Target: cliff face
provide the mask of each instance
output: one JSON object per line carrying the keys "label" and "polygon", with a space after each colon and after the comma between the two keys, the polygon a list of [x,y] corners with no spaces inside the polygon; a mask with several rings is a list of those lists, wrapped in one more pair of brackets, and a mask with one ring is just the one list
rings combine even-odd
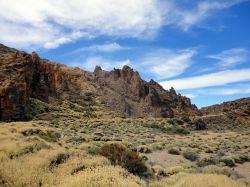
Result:
{"label": "cliff face", "polygon": [[142,80],[138,72],[134,72],[130,67],[124,65],[123,69],[115,69],[110,72],[103,71],[100,67],[96,67],[94,74],[94,80],[99,86],[97,91],[102,97],[106,103],[106,106],[111,109],[111,110],[115,108],[117,112],[122,113],[127,117],[131,116],[134,117],[172,117],[179,114],[184,113],[196,113],[197,109],[196,106],[192,105],[189,98],[184,97],[176,94],[173,88],[169,91],[164,90],[159,84],[152,80],[149,82]]}
{"label": "cliff face", "polygon": [[4,46],[0,46],[0,119],[21,119],[25,112],[25,107],[27,104],[29,97],[35,98],[48,103],[56,103],[68,98],[73,95],[80,95],[88,86],[91,75],[77,68],[73,69],[68,68],[64,65],[50,62],[39,58],[37,54],[33,52],[31,55],[20,51],[9,49]]}
{"label": "cliff face", "polygon": [[70,68],[64,65],[48,61],[44,59],[40,59],[38,55],[34,52],[30,54],[0,45],[0,119],[4,120],[9,119],[21,119],[25,114],[25,109],[29,98],[33,98],[38,99],[44,102],[54,104],[59,103],[64,100],[83,95],[86,91],[90,90],[100,97],[105,104],[106,108],[126,117],[172,117],[184,113],[194,114],[198,112],[197,108],[192,104],[188,98],[176,94],[175,90],[166,91],[157,83],[153,81],[147,82],[141,79],[139,73],[133,71],[129,66],[124,66],[123,69],[115,69],[110,72],[104,71],[98,66],[93,73],[86,72],[77,68]]}

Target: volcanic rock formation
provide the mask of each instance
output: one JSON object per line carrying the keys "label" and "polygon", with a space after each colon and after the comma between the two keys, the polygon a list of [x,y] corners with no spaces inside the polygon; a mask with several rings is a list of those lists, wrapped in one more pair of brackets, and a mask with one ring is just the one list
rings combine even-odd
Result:
{"label": "volcanic rock formation", "polygon": [[163,89],[158,83],[152,80],[149,82],[142,80],[139,74],[129,67],[125,66],[121,69],[115,69],[110,72],[102,70],[101,67],[96,67],[94,72],[92,73],[76,68],[71,68],[61,64],[42,59],[34,52],[31,54],[13,49],[0,44],[0,120],[18,120],[23,119],[30,98],[34,98],[50,104],[57,104],[65,100],[70,100],[71,98],[81,96],[88,91],[90,91],[98,95],[105,105],[106,109],[114,112],[125,117],[171,117],[183,114],[197,114],[198,111],[195,105],[192,105],[189,98],[177,94],[173,88],[168,91]]}

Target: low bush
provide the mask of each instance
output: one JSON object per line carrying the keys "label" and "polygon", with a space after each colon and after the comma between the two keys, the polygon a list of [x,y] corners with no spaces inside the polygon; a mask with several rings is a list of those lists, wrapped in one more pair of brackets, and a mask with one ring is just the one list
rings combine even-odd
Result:
{"label": "low bush", "polygon": [[144,145],[143,146],[139,146],[137,150],[141,153],[151,153],[152,151],[150,148]]}
{"label": "low bush", "polygon": [[237,179],[244,178],[244,176],[243,176],[236,171],[229,167],[220,167],[216,165],[211,165],[207,166],[202,169],[202,173],[207,174],[212,174],[225,175],[232,178]]}
{"label": "low bush", "polygon": [[210,165],[214,165],[218,163],[218,160],[216,158],[209,156],[211,157],[205,157],[198,160],[197,165],[200,167],[202,167]]}
{"label": "low bush", "polygon": [[230,172],[230,168],[228,167],[220,167],[216,165],[208,165],[210,166],[206,166],[202,169],[202,173],[207,174],[216,174],[225,175],[229,175]]}
{"label": "low bush", "polygon": [[185,168],[181,166],[173,166],[175,167],[170,167],[165,169],[165,173],[168,175],[174,175],[181,172],[184,172]]}
{"label": "low bush", "polygon": [[154,165],[152,168],[152,169],[156,176],[167,176],[167,175],[164,168],[162,166],[158,165]]}
{"label": "low bush", "polygon": [[199,158],[199,154],[191,150],[186,150],[188,151],[183,152],[183,157],[191,161],[195,161]]}
{"label": "low bush", "polygon": [[186,134],[190,134],[190,131],[188,129],[181,127],[175,127],[177,128],[173,128],[174,133],[186,135]]}
{"label": "low bush", "polygon": [[63,153],[61,153],[57,155],[55,159],[53,159],[50,163],[49,168],[52,169],[55,167],[56,167],[61,164],[62,164],[69,158],[69,154]]}
{"label": "low bush", "polygon": [[237,163],[242,164],[246,162],[250,161],[250,159],[248,155],[246,154],[241,154],[233,156],[233,158],[236,164]]}
{"label": "low bush", "polygon": [[235,161],[232,157],[226,156],[222,157],[221,157],[219,161],[223,163],[227,166],[232,167],[236,166]]}
{"label": "low bush", "polygon": [[109,159],[113,165],[119,165],[124,168],[128,170],[130,172],[136,175],[143,176],[149,176],[148,169],[143,158],[139,156],[139,154],[138,153],[131,150],[120,144],[114,143],[111,144],[106,144],[100,148],[99,153],[101,155]]}
{"label": "low bush", "polygon": [[184,116],[180,119],[183,119],[181,120],[187,123],[190,123],[191,122],[191,118],[190,120],[189,116]]}
{"label": "low bush", "polygon": [[180,150],[177,148],[170,148],[168,151],[169,154],[178,155],[180,155]]}
{"label": "low bush", "polygon": [[58,140],[61,136],[60,134],[54,131],[46,131],[48,132],[39,135],[40,137],[41,138],[48,142],[57,142]]}

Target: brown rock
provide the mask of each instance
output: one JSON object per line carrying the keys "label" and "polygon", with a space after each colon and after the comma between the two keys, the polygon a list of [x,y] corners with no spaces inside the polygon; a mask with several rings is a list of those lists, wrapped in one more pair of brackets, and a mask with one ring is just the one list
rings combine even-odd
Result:
{"label": "brown rock", "polygon": [[34,51],[31,55],[2,45],[0,45],[0,119],[4,120],[13,119],[23,119],[29,98],[35,98],[48,103],[55,104],[81,95],[90,90],[100,97],[105,104],[107,110],[111,110],[120,115],[127,117],[172,117],[183,113],[194,114],[198,112],[196,106],[191,104],[190,99],[177,94],[173,88],[169,91],[163,89],[159,84],[152,80],[149,82],[143,81],[138,73],[128,66],[125,66],[121,69],[115,69],[109,72],[102,70],[101,67],[96,67],[93,73],[86,72],[77,68],[70,68],[64,65],[48,61],[39,57]]}

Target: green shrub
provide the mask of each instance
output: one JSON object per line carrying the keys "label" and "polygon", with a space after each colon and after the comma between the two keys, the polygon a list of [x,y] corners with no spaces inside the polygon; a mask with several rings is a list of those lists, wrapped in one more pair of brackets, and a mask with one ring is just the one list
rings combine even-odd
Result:
{"label": "green shrub", "polygon": [[202,173],[207,174],[215,174],[226,175],[230,173],[230,168],[226,167],[221,167],[214,165],[208,165],[210,166],[206,166],[202,169]]}
{"label": "green shrub", "polygon": [[48,131],[45,133],[39,134],[39,138],[40,137],[46,141],[49,142],[57,142],[61,135],[58,133],[54,131]]}
{"label": "green shrub", "polygon": [[167,129],[163,124],[153,123],[146,123],[144,124],[143,125],[143,126],[149,128],[158,129],[164,132],[168,131],[167,130]]}
{"label": "green shrub", "polygon": [[150,148],[144,145],[143,146],[139,146],[137,150],[141,153],[151,153],[152,151]]}
{"label": "green shrub", "polygon": [[184,116],[180,119],[183,119],[181,120],[187,123],[190,123],[191,122],[191,118],[190,120],[189,116]]}
{"label": "green shrub", "polygon": [[236,166],[235,161],[232,157],[224,156],[225,157],[220,157],[222,158],[218,161],[222,162],[227,166],[232,167]]}
{"label": "green shrub", "polygon": [[87,154],[94,155],[98,154],[99,148],[97,145],[90,143],[83,143],[82,145],[81,143],[80,149],[87,153]]}
{"label": "green shrub", "polygon": [[199,158],[199,154],[191,150],[186,150],[188,151],[183,152],[183,157],[191,161],[195,161]]}
{"label": "green shrub", "polygon": [[177,148],[170,148],[168,151],[169,154],[178,155],[180,155],[180,150]]}
{"label": "green shrub", "polygon": [[186,135],[186,134],[190,134],[189,130],[185,128],[181,127],[177,127],[173,129],[174,133]]}
{"label": "green shrub", "polygon": [[205,157],[200,159],[199,159],[197,163],[198,166],[202,167],[210,165],[214,165],[218,163],[218,160],[216,158],[212,157]]}
{"label": "green shrub", "polygon": [[33,119],[35,117],[31,114],[29,113],[25,113],[27,114],[24,114],[23,119],[25,121],[29,121]]}
{"label": "green shrub", "polygon": [[185,123],[180,119],[174,119],[175,124],[179,125],[183,125]]}
{"label": "green shrub", "polygon": [[59,120],[57,119],[53,119],[49,122],[53,125],[58,125],[59,124]]}
{"label": "green shrub", "polygon": [[167,175],[164,168],[162,166],[158,165],[154,165],[152,168],[152,169],[156,176],[167,176]]}
{"label": "green shrub", "polygon": [[225,175],[229,177],[235,179],[239,179],[244,177],[236,171],[228,167],[221,167],[214,165],[210,165],[208,166],[207,166],[202,169],[202,173],[206,174],[210,174]]}
{"label": "green shrub", "polygon": [[242,164],[246,162],[250,161],[250,159],[248,155],[244,154],[240,154],[240,155],[233,156],[233,158],[235,162],[235,163],[239,163]]}
{"label": "green shrub", "polygon": [[100,148],[99,153],[101,155],[109,159],[113,165],[119,165],[124,168],[128,170],[130,172],[136,175],[143,176],[148,176],[148,169],[143,158],[139,156],[139,154],[138,153],[131,150],[120,144],[115,143],[113,144],[106,144]]}
{"label": "green shrub", "polygon": [[40,129],[27,129],[21,132],[23,136],[27,136],[40,135],[44,134],[44,132]]}
{"label": "green shrub", "polygon": [[61,164],[62,164],[69,158],[69,154],[63,153],[61,153],[57,155],[56,158],[53,159],[50,163],[49,168],[52,169],[55,167],[56,167]]}

